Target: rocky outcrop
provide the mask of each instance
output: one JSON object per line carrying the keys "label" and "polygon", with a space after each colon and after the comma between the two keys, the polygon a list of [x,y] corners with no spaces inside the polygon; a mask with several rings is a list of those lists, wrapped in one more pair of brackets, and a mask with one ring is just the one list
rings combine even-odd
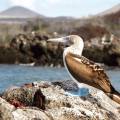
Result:
{"label": "rocky outcrop", "polygon": [[[0,63],[21,64],[35,65],[38,66],[38,65],[43,66],[52,66],[50,67],[59,66],[63,66],[63,62],[62,55],[64,50],[64,46],[62,46],[59,44],[56,45],[46,41],[50,38],[56,37],[51,35],[44,33],[46,34],[37,33],[33,32],[29,34],[19,34],[14,37],[11,41],[9,47],[0,46]],[[104,63],[105,65],[112,66],[120,66],[120,50],[119,46],[120,40],[114,36],[115,37],[110,37],[114,35],[112,35],[109,33],[105,32],[101,32],[101,35],[94,36],[94,35],[90,37],[92,39],[90,40],[84,41],[85,43],[85,47],[83,51],[83,56],[87,57],[89,59],[99,63]]]}
{"label": "rocky outcrop", "polygon": [[53,120],[52,116],[48,113],[46,111],[42,111],[42,110],[35,108],[30,108],[32,107],[28,108],[23,108],[21,109],[19,108],[12,112],[12,113],[14,117],[15,118],[11,120]]}
{"label": "rocky outcrop", "polygon": [[37,107],[41,109],[45,109],[45,96],[44,96],[39,88],[33,87],[31,85],[30,89],[29,87],[26,87],[22,88],[24,87],[13,89],[7,90],[7,91],[3,93],[2,98],[3,98],[11,104],[15,106],[16,107],[23,107],[32,106]]}
{"label": "rocky outcrop", "polygon": [[104,63],[105,65],[112,66],[120,66],[120,45],[119,47],[120,42],[120,38],[117,37],[112,34],[105,34],[103,37],[98,39],[97,37],[96,40],[91,41],[95,44],[91,45],[88,45],[93,43],[88,43],[86,44],[86,48],[84,49],[83,54],[85,56],[91,60],[92,60],[99,63]]}
{"label": "rocky outcrop", "polygon": [[27,107],[17,108],[17,109],[12,105],[5,101],[4,99],[0,98],[0,120],[39,120],[37,119],[46,120],[53,120],[50,114],[44,111],[43,111],[40,109],[32,107]]}
{"label": "rocky outcrop", "polygon": [[33,104],[32,105],[39,108],[43,110],[45,110],[45,97],[42,93],[40,89],[38,89],[35,93],[33,99]]}
{"label": "rocky outcrop", "polygon": [[62,65],[62,54],[63,48],[62,48],[58,45],[54,45],[51,43],[47,43],[47,41],[50,37],[50,35],[48,34],[32,33],[30,34],[20,34],[16,36],[11,40],[10,47],[15,49],[18,53],[18,55],[16,61],[18,63],[28,63],[35,62],[35,65],[48,66],[50,66],[52,64],[53,66]]}
{"label": "rocky outcrop", "polygon": [[109,47],[108,52],[110,55],[114,55],[117,63],[119,67],[120,65],[120,38],[118,38],[114,36],[113,37],[111,41],[111,43]]}
{"label": "rocky outcrop", "polygon": [[[50,66],[63,66],[63,62],[62,58],[63,50],[64,50],[63,46],[59,45],[59,44],[57,45],[47,42],[47,39],[54,37],[47,34],[33,33],[29,34],[20,34],[14,37],[11,42],[10,44],[11,48],[14,48],[17,52],[18,50],[18,54],[16,57],[16,61],[19,63],[23,62],[24,63],[28,63],[35,62],[35,65]],[[98,38],[91,40],[91,43],[87,38],[87,41],[85,41],[85,47],[83,51],[83,55],[88,58],[96,62],[103,63],[110,66],[119,66],[120,64],[120,53],[119,42],[120,40],[113,35],[112,35],[109,33],[105,32],[101,32],[101,34]],[[92,38],[96,37],[97,36],[93,36]],[[89,41],[89,44],[86,43]],[[89,45],[90,43],[90,47]]]}
{"label": "rocky outcrop", "polygon": [[15,120],[13,118],[12,111],[16,110],[14,109],[16,108],[12,105],[11,105],[3,99],[0,97],[0,120]]}
{"label": "rocky outcrop", "polygon": [[[64,90],[65,86],[63,84],[64,89],[62,89],[62,85],[59,83],[55,83],[54,85],[50,83],[44,82],[40,82],[38,83],[36,82],[32,84],[34,86],[30,86],[25,88],[10,89],[4,93],[0,99],[0,116],[2,120],[7,120],[8,117],[9,119],[10,120],[22,120],[20,119],[27,120],[39,119],[44,120],[93,120],[120,120],[120,105],[119,105],[111,100],[102,92],[95,89],[91,90],[89,95],[80,97],[81,96],[75,96]],[[45,103],[45,110],[43,110],[33,106],[31,106],[34,98],[34,96],[37,90],[40,90],[41,88],[42,93],[45,97],[46,98]],[[21,102],[27,104],[27,106],[22,106],[16,107],[12,105],[5,101],[6,100],[8,101],[13,98],[18,100],[20,101],[20,97],[25,99],[24,101],[22,100]],[[25,91],[21,89],[25,89],[27,91],[25,94]]]}

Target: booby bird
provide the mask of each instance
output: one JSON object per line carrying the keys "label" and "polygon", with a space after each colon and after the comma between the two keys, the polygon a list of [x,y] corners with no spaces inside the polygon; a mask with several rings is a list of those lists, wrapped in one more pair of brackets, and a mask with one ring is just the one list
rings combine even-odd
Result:
{"label": "booby bird", "polygon": [[83,56],[82,57],[82,52],[84,47],[84,43],[82,38],[80,36],[76,35],[69,35],[69,36],[58,38],[48,39],[48,42],[60,43],[64,43],[63,44],[68,47],[66,47],[63,53],[63,59],[64,65],[67,70],[69,74],[72,78],[78,85],[79,87],[80,83],[84,83],[85,84],[96,88],[101,90],[109,97],[113,100],[120,104],[120,93],[115,90],[115,89],[110,82],[108,77],[106,73],[105,73],[103,68],[101,68],[101,66],[90,60]]}

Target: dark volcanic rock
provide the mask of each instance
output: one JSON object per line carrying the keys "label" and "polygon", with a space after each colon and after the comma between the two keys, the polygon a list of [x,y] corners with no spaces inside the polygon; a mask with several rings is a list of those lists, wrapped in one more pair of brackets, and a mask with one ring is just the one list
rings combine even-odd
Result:
{"label": "dark volcanic rock", "polygon": [[65,80],[63,81],[58,81],[52,82],[53,85],[57,85],[64,89],[64,90],[71,91],[78,91],[78,89],[79,89],[77,84],[72,80]]}
{"label": "dark volcanic rock", "polygon": [[16,36],[11,40],[10,47],[15,49],[18,53],[17,60],[18,63],[28,63],[35,62],[35,65],[40,65],[44,66],[46,65],[51,66],[49,65],[53,64],[53,66],[62,65],[62,54],[63,48],[59,47],[59,45],[54,45],[51,43],[47,43],[47,41],[50,37],[50,35],[46,34],[45,34],[32,33],[27,35],[23,34],[20,34]]}
{"label": "dark volcanic rock", "polygon": [[[0,47],[0,63],[34,63],[34,65],[39,66],[37,65],[46,66],[52,66],[50,67],[59,66],[63,66],[63,55],[64,46],[60,45],[62,44],[57,44],[57,45],[46,41],[51,37],[53,37],[48,34],[34,33],[30,33],[32,34],[21,34],[17,35],[12,39],[10,43],[10,47],[6,48],[4,47]],[[85,46],[84,50],[83,51],[83,56],[87,57],[89,59],[99,63],[103,63],[109,66],[120,66],[120,45],[119,47],[120,42],[119,38],[113,37],[111,37],[112,35],[105,32],[99,32],[98,30],[98,34],[101,33],[100,38],[94,38],[100,42],[99,39],[101,40],[103,39],[102,36],[104,37],[104,33],[105,35],[106,33],[109,38],[106,37],[106,40],[108,44],[98,43],[99,44],[95,46],[94,41],[94,39],[90,42],[91,46]],[[91,38],[93,38],[99,36],[99,35],[95,36]],[[95,31],[97,29],[99,29],[95,27]],[[85,43],[87,42],[86,40]]]}
{"label": "dark volcanic rock", "polygon": [[42,93],[40,89],[39,89],[35,92],[33,100],[33,106],[37,107],[44,110],[45,108],[45,97]]}

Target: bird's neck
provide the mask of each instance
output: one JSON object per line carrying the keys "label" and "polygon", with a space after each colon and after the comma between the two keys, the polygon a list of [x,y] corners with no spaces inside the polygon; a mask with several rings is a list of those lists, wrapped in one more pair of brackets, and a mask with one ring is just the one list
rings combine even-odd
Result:
{"label": "bird's neck", "polygon": [[78,85],[80,88],[82,86],[72,75],[69,70],[67,66],[66,59],[67,54],[71,53],[77,55],[81,56],[82,54],[82,49],[80,48],[69,47],[65,49],[63,55],[63,62],[66,69],[68,73],[71,77]]}
{"label": "bird's neck", "polygon": [[65,48],[64,52],[64,56],[65,56],[69,53],[70,53],[81,56],[82,54],[83,48],[81,47],[76,47],[73,46]]}

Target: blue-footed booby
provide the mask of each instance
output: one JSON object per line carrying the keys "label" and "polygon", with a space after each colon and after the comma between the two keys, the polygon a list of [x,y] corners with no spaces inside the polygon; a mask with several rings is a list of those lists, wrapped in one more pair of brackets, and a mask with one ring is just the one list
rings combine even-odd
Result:
{"label": "blue-footed booby", "polygon": [[82,38],[80,36],[76,35],[69,35],[69,36],[58,38],[48,39],[49,42],[60,43],[65,44],[63,45],[67,46],[64,51],[63,55],[63,59],[64,65],[68,72],[71,77],[78,85],[79,86],[83,83],[90,86],[94,87],[101,90],[109,97],[113,100],[120,104],[120,93],[115,90],[115,89],[110,82],[108,77],[106,73],[105,73],[103,68],[101,68],[101,66],[90,60],[83,56],[82,57],[82,52],[84,47],[84,43]]}

